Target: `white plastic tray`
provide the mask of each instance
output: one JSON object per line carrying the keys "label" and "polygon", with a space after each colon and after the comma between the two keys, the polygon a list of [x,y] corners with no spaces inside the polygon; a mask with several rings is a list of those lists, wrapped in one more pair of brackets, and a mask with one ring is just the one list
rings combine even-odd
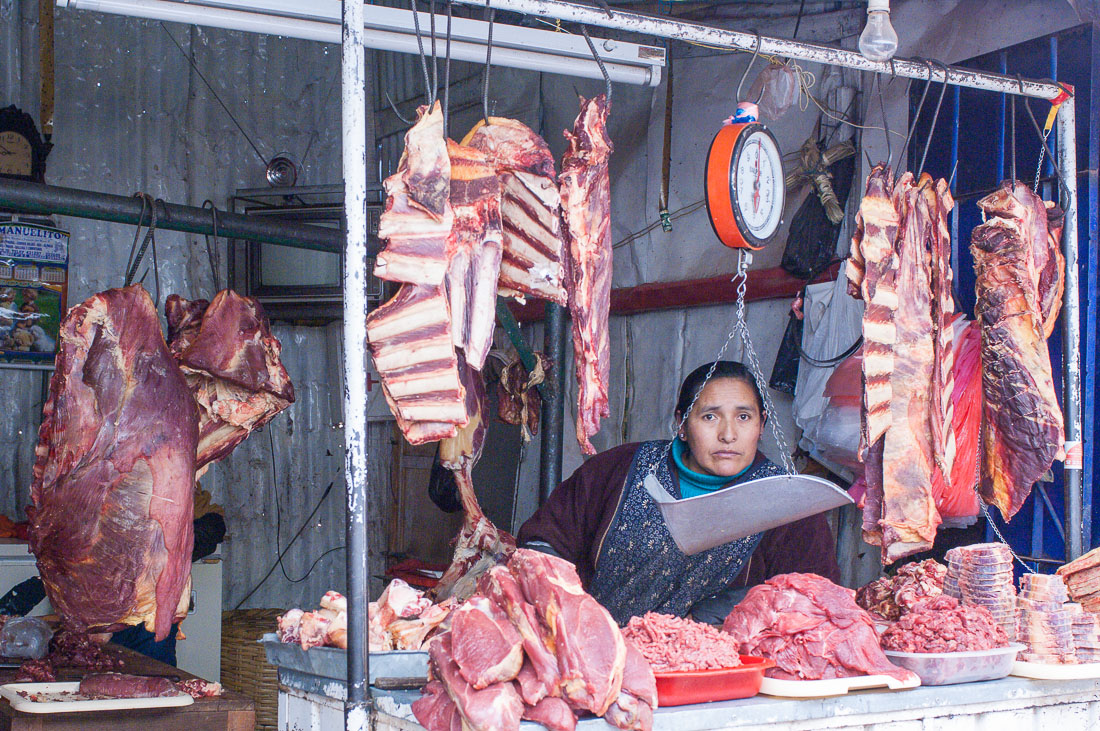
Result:
{"label": "white plastic tray", "polygon": [[765,477],[690,498],[675,500],[651,474],[644,482],[645,489],[655,501],[678,548],[686,555],[693,555],[717,546],[854,502],[846,492],[827,480],[807,475],[789,475]]}
{"label": "white plastic tray", "polygon": [[1074,664],[1047,664],[1022,661],[1017,660],[1012,667],[1011,675],[1021,677],[1036,679],[1052,680],[1085,679],[1100,678],[1100,663]]}
{"label": "white plastic tray", "polygon": [[[180,692],[174,696],[147,698],[92,699],[79,695],[79,682],[17,683],[0,686],[0,695],[9,700],[14,710],[27,713],[52,713],[108,711],[173,707],[180,707],[192,704],[194,700],[190,695]],[[35,700],[21,696],[18,691],[38,696],[42,700]]]}
{"label": "white plastic tray", "polygon": [[920,686],[920,679],[915,675],[909,680],[903,681],[888,675],[870,675],[844,678],[817,680],[784,680],[765,677],[759,692],[765,695],[790,698],[815,698],[845,695],[851,691],[875,688],[887,688],[891,690],[911,689]]}

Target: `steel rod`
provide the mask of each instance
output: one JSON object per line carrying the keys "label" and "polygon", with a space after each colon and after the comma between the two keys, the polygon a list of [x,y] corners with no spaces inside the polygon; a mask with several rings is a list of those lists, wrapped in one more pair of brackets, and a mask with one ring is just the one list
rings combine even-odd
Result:
{"label": "steel rod", "polygon": [[547,302],[544,329],[544,350],[551,360],[551,377],[549,381],[549,395],[545,396],[543,429],[540,447],[539,504],[543,504],[561,480],[563,443],[566,348],[566,334],[567,320],[565,307]]}
{"label": "steel rod", "polygon": [[1066,560],[1073,560],[1081,555],[1083,543],[1082,490],[1083,449],[1081,430],[1081,399],[1078,243],[1076,132],[1075,100],[1071,97],[1063,103],[1057,118],[1057,146],[1058,164],[1067,184],[1061,203],[1065,213],[1063,240],[1066,273],[1063,300],[1063,394],[1067,458],[1064,471],[1064,502],[1066,537]]}
{"label": "steel rod", "polygon": [[[757,46],[756,33],[740,32],[672,18],[612,9],[608,11],[596,6],[561,0],[453,0],[459,3],[496,9],[673,39],[698,43],[721,48],[751,51]],[[937,82],[944,82],[944,70],[940,68],[929,69],[925,62],[896,58],[891,62],[872,62],[857,52],[836,47],[764,36],[760,40],[760,53],[917,79],[932,79]],[[955,85],[1053,100],[1061,91],[1056,83],[1024,79],[1022,83],[1005,75],[947,66],[947,82]]]}
{"label": "steel rod", "polygon": [[[0,209],[26,214],[67,216],[126,224],[137,225],[142,214],[143,202],[138,198],[0,178]],[[336,253],[343,252],[343,235],[339,230],[306,224],[247,216],[219,210],[217,214],[217,234],[223,237],[291,247]],[[214,235],[212,209],[157,201],[157,228],[204,235]],[[147,210],[142,224],[148,225],[150,217]]]}
{"label": "steel rod", "polygon": [[366,330],[368,271],[366,202],[367,189],[366,92],[365,50],[362,40],[364,24],[364,0],[344,0],[342,22],[342,154],[345,209],[347,224],[343,287],[344,414],[346,507],[346,568],[348,610],[347,689],[344,714],[346,731],[366,731],[371,725],[371,703],[369,687],[368,616],[369,586],[368,562],[369,552],[368,510],[367,397]]}

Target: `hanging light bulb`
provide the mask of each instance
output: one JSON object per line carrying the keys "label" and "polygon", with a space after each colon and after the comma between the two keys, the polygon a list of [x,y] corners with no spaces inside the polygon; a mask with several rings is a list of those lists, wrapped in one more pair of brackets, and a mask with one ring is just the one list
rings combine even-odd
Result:
{"label": "hanging light bulb", "polygon": [[898,45],[898,37],[890,21],[890,9],[889,0],[868,0],[867,23],[858,40],[858,47],[861,54],[866,58],[873,61],[887,61],[895,55]]}

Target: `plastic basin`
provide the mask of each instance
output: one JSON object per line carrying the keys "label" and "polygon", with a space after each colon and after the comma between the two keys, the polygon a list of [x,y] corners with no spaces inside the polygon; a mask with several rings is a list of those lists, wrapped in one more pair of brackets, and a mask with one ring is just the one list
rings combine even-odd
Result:
{"label": "plastic basin", "polygon": [[743,665],[733,668],[655,673],[659,707],[664,707],[752,697],[759,692],[765,671],[775,666],[774,660],[742,655],[740,659]]}
{"label": "plastic basin", "polygon": [[998,679],[1008,676],[1011,672],[1018,652],[1026,648],[1025,644],[1013,643],[1008,646],[989,650],[940,653],[909,653],[884,650],[885,654],[892,663],[910,670],[919,676],[923,685],[948,685]]}

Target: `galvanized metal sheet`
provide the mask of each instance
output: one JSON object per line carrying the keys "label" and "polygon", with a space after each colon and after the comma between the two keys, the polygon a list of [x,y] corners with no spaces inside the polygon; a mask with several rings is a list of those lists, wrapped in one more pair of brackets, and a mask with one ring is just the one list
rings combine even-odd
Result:
{"label": "galvanized metal sheet", "polygon": [[[321,678],[345,681],[347,676],[347,651],[339,648],[319,647],[304,650],[298,645],[280,642],[274,633],[267,633],[258,641],[263,645],[268,663],[278,667]],[[381,680],[416,678],[427,682],[428,668],[428,653],[421,651],[394,651],[390,652],[370,652],[369,681],[372,685]]]}

